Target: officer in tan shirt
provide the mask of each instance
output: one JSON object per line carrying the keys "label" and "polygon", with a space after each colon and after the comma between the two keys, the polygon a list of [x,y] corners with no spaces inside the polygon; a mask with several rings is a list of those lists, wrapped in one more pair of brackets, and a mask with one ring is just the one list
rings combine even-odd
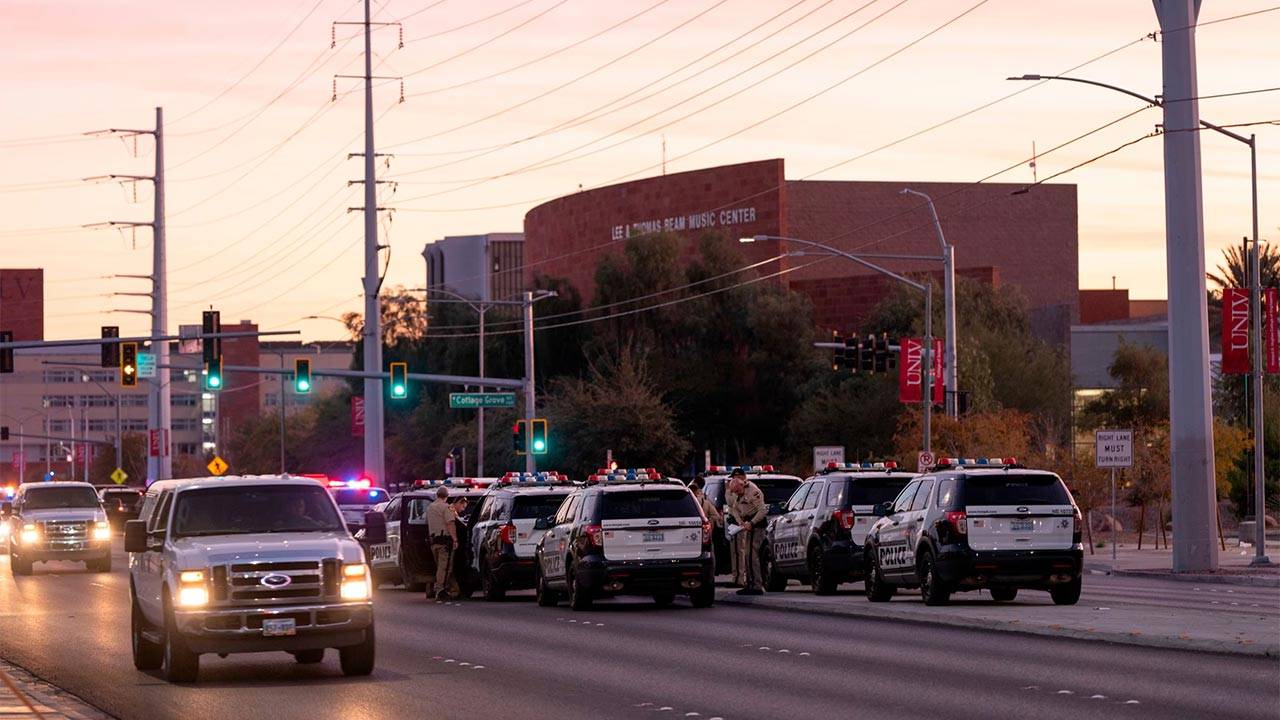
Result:
{"label": "officer in tan shirt", "polygon": [[763,581],[760,564],[760,551],[765,538],[765,525],[767,521],[767,506],[762,492],[757,485],[747,480],[745,472],[740,468],[735,468],[731,474],[726,493],[726,511],[735,523],[742,528],[734,539],[736,552],[740,554],[738,566],[744,571],[744,587],[737,593],[741,595],[763,595]]}
{"label": "officer in tan shirt", "polygon": [[435,566],[435,576],[433,585],[428,589],[428,597],[434,596],[438,599],[447,599],[460,596],[460,589],[453,573],[453,563],[454,551],[457,546],[457,536],[456,523],[458,517],[453,507],[448,500],[448,488],[441,487],[437,489],[436,500],[429,505],[426,512],[429,539]]}

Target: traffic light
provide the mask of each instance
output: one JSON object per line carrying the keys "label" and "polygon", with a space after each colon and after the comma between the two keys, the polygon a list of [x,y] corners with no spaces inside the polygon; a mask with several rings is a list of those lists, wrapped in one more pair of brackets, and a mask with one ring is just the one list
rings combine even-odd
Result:
{"label": "traffic light", "polygon": [[210,361],[205,363],[205,374],[204,381],[205,389],[212,391],[218,391],[222,389],[223,385],[223,367],[222,358],[219,356]]}
{"label": "traffic light", "polygon": [[836,351],[840,354],[840,367],[849,369],[855,373],[858,371],[858,340],[855,336],[843,339],[844,349]]}
{"label": "traffic light", "polygon": [[[0,373],[14,373],[14,351],[10,348],[0,349]],[[0,343],[13,342],[13,336],[11,331],[4,330],[0,332]]]}
{"label": "traffic light", "polygon": [[532,419],[530,422],[530,453],[536,455],[546,454],[549,446],[547,432],[547,419]]}
{"label": "traffic light", "polygon": [[[201,341],[203,362],[207,365],[215,360],[220,359],[222,354],[221,337],[203,337]],[[207,310],[202,313],[202,335],[209,335],[221,333],[220,316],[220,311]]]}
{"label": "traffic light", "polygon": [[517,455],[527,455],[526,436],[526,421],[523,419],[517,419],[513,427],[513,449]]}
{"label": "traffic light", "polygon": [[119,363],[120,377],[120,386],[125,387],[135,387],[138,383],[137,360],[138,344],[134,342],[120,343]]}
{"label": "traffic light", "polygon": [[390,364],[390,393],[392,398],[399,399],[403,399],[407,397],[407,363],[403,362],[394,362]]}
{"label": "traffic light", "polygon": [[[119,344],[115,342],[103,342],[100,346],[100,359],[101,367],[108,368],[117,367],[120,365],[119,358]],[[119,326],[101,326],[101,337],[105,340],[119,338]]]}
{"label": "traffic light", "polygon": [[308,394],[311,390],[312,385],[311,364],[310,359],[302,358],[295,359],[294,387],[296,394]]}
{"label": "traffic light", "polygon": [[874,345],[873,362],[874,372],[883,373],[888,370],[889,355],[887,333],[880,333],[882,334],[874,339]]}
{"label": "traffic light", "polygon": [[875,340],[874,335],[868,334],[865,339],[859,342],[859,371],[871,373],[874,369],[874,344]]}

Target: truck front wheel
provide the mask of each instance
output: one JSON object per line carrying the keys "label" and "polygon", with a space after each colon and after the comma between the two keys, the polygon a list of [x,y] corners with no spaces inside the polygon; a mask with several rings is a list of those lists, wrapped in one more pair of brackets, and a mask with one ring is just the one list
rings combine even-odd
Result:
{"label": "truck front wheel", "polygon": [[372,621],[365,631],[365,638],[360,644],[339,648],[340,664],[345,676],[366,676],[372,673],[375,663],[376,646],[374,625]]}
{"label": "truck front wheel", "polygon": [[164,648],[160,645],[149,641],[144,634],[144,630],[148,629],[148,624],[145,619],[135,597],[132,601],[131,622],[131,638],[133,662],[136,669],[143,671],[155,670],[162,666]]}
{"label": "truck front wheel", "polygon": [[166,621],[163,663],[165,679],[172,683],[191,683],[197,680],[199,672],[199,655],[189,649],[178,628],[171,606],[166,601]]}

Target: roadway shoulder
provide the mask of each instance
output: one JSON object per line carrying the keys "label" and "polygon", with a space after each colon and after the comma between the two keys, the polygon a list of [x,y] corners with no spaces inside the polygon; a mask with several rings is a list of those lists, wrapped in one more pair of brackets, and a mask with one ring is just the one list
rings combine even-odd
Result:
{"label": "roadway shoulder", "polygon": [[[1207,632],[1199,622],[1151,623],[1149,617],[1114,611],[1109,608],[1061,608],[1051,605],[1035,605],[968,603],[946,607],[928,607],[910,597],[887,603],[869,603],[860,595],[817,597],[800,590],[754,597],[737,595],[731,590],[719,590],[716,602],[780,611],[927,624],[1106,642],[1149,647],[1280,658],[1280,639],[1265,624],[1245,632],[1229,623],[1216,622]],[[1054,617],[1054,609],[1064,611],[1061,617]]]}
{"label": "roadway shoulder", "polygon": [[1211,573],[1176,573],[1167,569],[1158,568],[1144,569],[1140,568],[1126,569],[1117,569],[1105,563],[1086,562],[1085,571],[1123,577],[1137,577],[1185,582],[1224,584],[1257,587],[1280,588],[1280,574],[1255,572],[1246,570]]}
{"label": "roadway shoulder", "polygon": [[15,720],[31,718],[44,718],[48,720],[113,720],[111,716],[89,705],[75,696],[40,679],[23,669],[0,659],[0,695],[0,717]]}

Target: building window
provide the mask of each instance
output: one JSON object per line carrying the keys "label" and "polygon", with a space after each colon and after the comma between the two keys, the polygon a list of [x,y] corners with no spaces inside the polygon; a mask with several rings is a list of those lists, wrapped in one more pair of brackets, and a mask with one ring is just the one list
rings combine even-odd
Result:
{"label": "building window", "polygon": [[85,395],[79,397],[79,407],[112,407],[111,399],[104,395]]}
{"label": "building window", "polygon": [[47,368],[43,370],[43,382],[46,384],[51,384],[72,383],[77,381],[77,374],[75,370],[67,369],[49,369]]}
{"label": "building window", "polygon": [[201,423],[199,419],[195,418],[176,418],[171,420],[172,431],[196,431],[200,429]]}
{"label": "building window", "polygon": [[124,431],[145,431],[147,428],[147,420],[143,419],[123,419],[121,424]]}
{"label": "building window", "polygon": [[115,432],[115,424],[113,420],[101,419],[89,419],[86,423],[86,432]]}
{"label": "building window", "polygon": [[171,396],[171,406],[176,407],[196,407],[199,403],[199,396],[194,394],[177,394]]}
{"label": "building window", "polygon": [[66,408],[75,407],[75,396],[71,395],[44,395],[42,398],[42,403],[45,407],[54,408]]}
{"label": "building window", "polygon": [[198,453],[199,447],[197,443],[175,443],[175,454],[180,455],[195,455]]}
{"label": "building window", "polygon": [[116,397],[120,397],[121,407],[145,407],[148,403],[148,399],[146,395],[134,394],[132,395],[121,395]]}
{"label": "building window", "polygon": [[114,382],[118,381],[119,377],[119,371],[111,369],[97,369],[93,370],[80,371],[80,375],[88,375],[91,379],[101,383]]}
{"label": "building window", "polygon": [[58,420],[50,420],[45,422],[46,431],[50,433],[67,433],[70,429],[70,420]]}

